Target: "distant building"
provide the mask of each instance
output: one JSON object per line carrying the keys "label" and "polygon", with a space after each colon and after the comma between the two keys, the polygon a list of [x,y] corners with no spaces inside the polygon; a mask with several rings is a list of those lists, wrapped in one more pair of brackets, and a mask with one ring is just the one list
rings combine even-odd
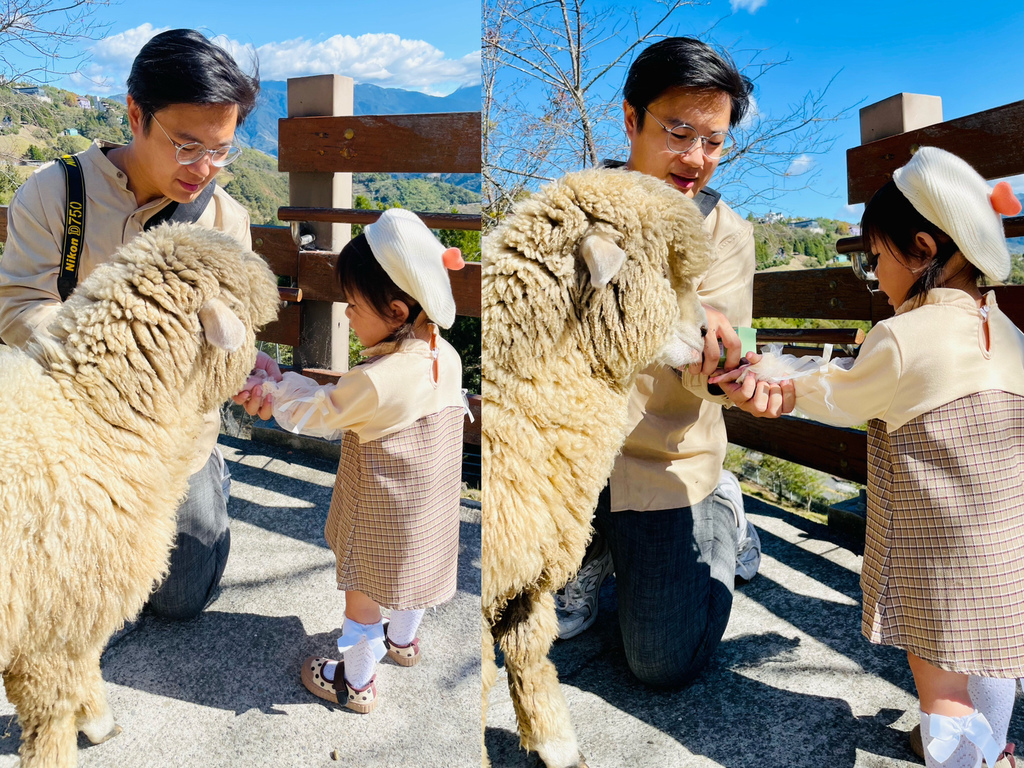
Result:
{"label": "distant building", "polygon": [[78,96],[76,102],[78,107],[84,109],[92,109],[92,103],[88,96]]}
{"label": "distant building", "polygon": [[802,221],[792,222],[788,225],[792,228],[805,230],[813,234],[824,234],[824,229],[820,226],[816,220],[804,220]]}
{"label": "distant building", "polygon": [[37,98],[42,101],[52,103],[52,99],[38,86],[24,86],[22,87],[13,87],[13,91],[20,94]]}
{"label": "distant building", "polygon": [[783,221],[786,217],[782,212],[773,212],[769,211],[764,217],[760,219],[760,222],[769,224],[776,223]]}
{"label": "distant building", "polygon": [[78,129],[73,128],[69,128],[64,131],[64,135],[69,136],[75,136],[80,135]]}
{"label": "distant building", "polygon": [[860,225],[850,225],[850,236],[854,236],[857,237],[861,236],[862,232]]}

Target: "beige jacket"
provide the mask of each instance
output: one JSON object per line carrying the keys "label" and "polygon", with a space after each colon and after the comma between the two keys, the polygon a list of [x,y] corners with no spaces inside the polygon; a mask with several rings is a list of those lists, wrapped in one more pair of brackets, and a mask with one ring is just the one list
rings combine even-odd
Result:
{"label": "beige jacket", "polygon": [[[663,366],[649,368],[639,376],[630,396],[630,413],[635,425],[616,461],[610,482],[612,511],[670,509],[695,504],[709,495],[716,487],[725,455],[727,440],[721,408],[728,400],[708,394],[706,377],[694,376]],[[752,318],[753,277],[755,269],[753,227],[720,200],[705,220],[704,226],[712,241],[712,258],[708,271],[698,283],[698,292],[702,302],[724,313],[733,326],[749,326]]]}
{"label": "beige jacket", "polygon": [[839,426],[852,426],[881,418],[890,434],[921,415],[953,401],[982,391],[993,390],[1024,396],[1024,334],[999,310],[993,292],[985,295],[991,346],[985,346],[984,313],[967,293],[955,289],[939,288],[930,290],[924,300],[916,299],[903,303],[893,317],[879,323],[868,333],[854,365],[846,371],[834,363],[820,374],[794,380],[799,412],[817,420]]}
{"label": "beige jacket", "polygon": [[[47,323],[61,304],[57,284],[62,252],[66,198],[65,175],[60,163],[51,163],[42,167],[18,189],[8,209],[8,233],[3,256],[0,260],[0,338],[10,346],[24,347],[33,333],[47,333]],[[125,175],[107,159],[100,142],[95,142],[90,148],[77,155],[82,167],[86,193],[86,233],[79,266],[79,281],[84,280],[93,269],[142,232],[146,221],[171,201],[164,197],[138,207]],[[211,201],[197,223],[230,234],[251,249],[250,219],[246,210],[218,186]],[[208,414],[206,429],[197,446],[197,470],[207,461],[219,433],[219,412]]]}
{"label": "beige jacket", "polygon": [[398,344],[383,343],[362,352],[369,359],[341,376],[336,384],[322,386],[305,377],[288,375],[279,390],[273,390],[273,415],[280,425],[289,430],[332,438],[338,437],[342,431],[351,430],[362,444],[404,430],[425,416],[437,413],[448,407],[464,408],[461,361],[457,351],[444,339],[438,338],[438,382],[433,384],[430,373],[432,360],[427,341],[410,339]]}

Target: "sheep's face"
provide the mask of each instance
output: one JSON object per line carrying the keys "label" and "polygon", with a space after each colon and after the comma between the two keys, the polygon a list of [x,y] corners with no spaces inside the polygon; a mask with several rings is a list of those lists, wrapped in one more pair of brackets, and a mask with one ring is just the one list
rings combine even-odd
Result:
{"label": "sheep's face", "polygon": [[262,259],[228,235],[194,225],[163,225],[139,236],[86,278],[65,305],[51,328],[70,359],[69,372],[94,398],[109,403],[111,419],[124,420],[129,410],[162,423],[181,418],[180,408],[197,407],[200,412],[212,410],[241,389],[255,357],[255,332],[276,317],[279,304],[276,280]]}

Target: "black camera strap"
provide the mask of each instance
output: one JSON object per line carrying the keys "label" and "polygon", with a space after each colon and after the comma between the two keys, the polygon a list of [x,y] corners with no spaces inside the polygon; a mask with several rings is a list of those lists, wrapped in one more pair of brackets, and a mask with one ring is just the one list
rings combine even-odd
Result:
{"label": "black camera strap", "polygon": [[58,159],[64,170],[66,185],[66,200],[65,221],[60,272],[58,279],[58,290],[62,301],[65,301],[77,285],[79,263],[84,244],[85,220],[86,213],[85,204],[85,190],[84,177],[78,159],[74,156],[66,155]]}

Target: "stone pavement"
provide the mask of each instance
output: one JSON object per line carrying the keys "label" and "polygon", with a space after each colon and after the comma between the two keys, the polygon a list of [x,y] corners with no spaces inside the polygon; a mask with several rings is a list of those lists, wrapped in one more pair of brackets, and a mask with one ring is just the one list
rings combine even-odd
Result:
{"label": "stone pavement", "polygon": [[[860,558],[828,528],[747,496],[746,513],[760,531],[764,554],[759,576],[737,589],[730,625],[711,666],[694,685],[677,692],[653,691],[636,682],[626,666],[617,624],[614,578],[604,583],[595,627],[576,638],[556,644],[551,655],[558,668],[583,751],[591,768],[901,768],[921,765],[908,747],[907,733],[918,721],[916,693],[903,651],[869,644],[860,634]],[[504,671],[499,669],[499,678],[491,693],[486,741],[494,768],[525,768],[536,763],[520,749]],[[1024,702],[1018,700],[1009,740],[1024,739]]]}
{"label": "stone pavement", "polygon": [[[124,733],[104,744],[92,747],[80,736],[79,760],[82,768],[287,768],[348,765],[366,768],[443,768],[480,765],[480,666],[479,662],[480,510],[463,506],[458,591],[454,600],[426,614],[420,631],[424,660],[412,669],[384,661],[378,668],[379,705],[371,715],[360,715],[312,697],[299,682],[300,663],[307,655],[331,655],[343,614],[343,594],[335,590],[334,559],[322,536],[337,462],[278,447],[222,436],[221,443],[232,472],[232,550],[219,595],[197,620],[173,623],[144,613],[138,627],[107,650],[102,664],[113,712]],[[14,767],[20,731],[10,705],[0,691],[0,768]],[[342,760],[331,759],[335,749]]]}

